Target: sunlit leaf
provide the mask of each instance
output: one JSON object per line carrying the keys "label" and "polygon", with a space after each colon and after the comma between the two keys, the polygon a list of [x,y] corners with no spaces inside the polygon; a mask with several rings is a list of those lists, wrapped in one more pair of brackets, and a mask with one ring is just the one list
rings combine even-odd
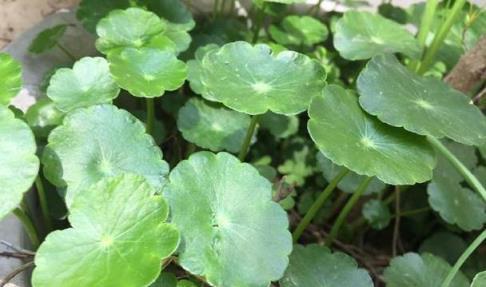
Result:
{"label": "sunlit leaf", "polygon": [[44,172],[51,182],[59,186],[67,186],[66,203],[70,205],[75,195],[86,188],[104,178],[128,172],[140,175],[146,178],[155,189],[160,189],[166,181],[165,177],[168,172],[168,165],[162,158],[162,153],[149,135],[145,133],[145,127],[141,122],[129,113],[110,105],[98,105],[79,109],[68,114],[65,118],[62,125],[53,130],[49,136],[45,152],[43,156]]}
{"label": "sunlit leaf", "polygon": [[21,120],[15,118],[13,113],[6,107],[0,106],[0,203],[0,220],[12,210],[19,205],[22,200],[24,192],[28,190],[36,178],[39,167],[39,161],[35,154],[36,152],[36,145],[34,137],[28,126]]}
{"label": "sunlit leaf", "polygon": [[110,71],[116,83],[121,87],[130,92],[133,96],[150,98],[162,96],[165,91],[172,91],[178,89],[184,82],[187,75],[187,71],[185,63],[177,59],[175,55],[171,52],[150,48],[142,48],[138,49],[132,48],[127,48],[110,53],[108,59],[110,63]]}
{"label": "sunlit leaf", "polygon": [[5,53],[0,53],[0,105],[8,105],[13,97],[14,97],[20,92],[22,85],[22,71],[21,64],[11,56]]}
{"label": "sunlit leaf", "polygon": [[171,210],[171,218],[180,230],[182,239],[179,251],[179,262],[182,267],[191,273],[202,276],[213,286],[244,286],[265,287],[282,276],[288,263],[288,257],[292,248],[287,216],[283,209],[272,200],[271,184],[264,178],[260,176],[255,168],[226,153],[213,154],[208,152],[200,152],[190,156],[190,158],[179,163],[170,174],[168,187],[164,189],[164,194],[168,200]]}
{"label": "sunlit leaf", "polygon": [[171,255],[177,248],[179,241],[179,234],[174,225],[165,223],[169,212],[167,204],[160,195],[153,195],[157,191],[141,176],[125,174],[105,179],[85,190],[76,197],[70,209],[69,220],[72,227],[67,229],[50,233],[37,252],[35,258],[36,267],[33,273],[33,287],[49,287],[53,286],[74,287],[84,286],[99,287],[132,286],[146,286],[156,279],[161,269],[161,261]]}
{"label": "sunlit leaf", "polygon": [[383,53],[393,53],[398,52],[414,58],[419,57],[421,51],[417,41],[410,32],[397,23],[374,13],[359,11],[349,11],[344,14],[342,18],[337,21],[336,26],[336,31],[334,37],[334,45],[344,59],[355,60],[367,59]]}
{"label": "sunlit leaf", "polygon": [[118,96],[120,89],[112,78],[109,69],[108,63],[104,58],[98,57],[93,58],[89,57],[84,57],[76,62],[72,69],[66,68],[58,69],[51,78],[47,91],[47,95],[54,103],[59,110],[67,112],[80,107],[85,107],[98,104],[110,103]]}
{"label": "sunlit leaf", "polygon": [[321,65],[304,55],[291,51],[285,51],[273,56],[269,46],[262,44],[254,46],[246,42],[239,41],[227,44],[218,49],[210,51],[203,57],[201,67],[201,82],[205,87],[202,92],[202,96],[209,100],[220,102],[237,111],[253,115],[262,114],[270,110],[275,113],[289,115],[297,114],[305,110],[313,96],[319,94],[325,84],[325,73]]}

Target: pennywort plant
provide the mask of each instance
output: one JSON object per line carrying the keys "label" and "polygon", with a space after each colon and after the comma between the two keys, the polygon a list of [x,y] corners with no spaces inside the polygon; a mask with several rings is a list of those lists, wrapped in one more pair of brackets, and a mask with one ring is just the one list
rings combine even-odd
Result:
{"label": "pennywort plant", "polygon": [[[468,51],[486,35],[486,13],[466,1],[431,1],[413,5],[406,10],[385,2],[376,12],[363,12],[359,6],[347,7],[346,13],[320,11],[321,0],[302,14],[295,13],[298,0],[255,0],[247,7],[232,0],[215,0],[210,14],[193,13],[179,0],[82,0],[77,11],[78,21],[97,38],[93,44],[100,54],[76,57],[63,45],[65,30],[78,28],[66,23],[42,31],[28,48],[34,59],[51,49],[60,49],[73,63],[46,74],[47,84],[38,87],[43,95],[24,113],[11,105],[22,87],[21,64],[4,52],[0,56],[0,218],[12,213],[21,221],[32,244],[5,254],[26,259],[24,267],[8,275],[8,279],[34,264],[31,280],[33,287],[125,286],[299,287],[451,287],[486,286],[484,242],[486,238],[486,122],[483,111],[484,82],[478,82],[471,91],[458,91],[442,78],[464,57],[475,57]],[[416,36],[404,24],[418,28]],[[473,10],[475,17],[463,20]]]}

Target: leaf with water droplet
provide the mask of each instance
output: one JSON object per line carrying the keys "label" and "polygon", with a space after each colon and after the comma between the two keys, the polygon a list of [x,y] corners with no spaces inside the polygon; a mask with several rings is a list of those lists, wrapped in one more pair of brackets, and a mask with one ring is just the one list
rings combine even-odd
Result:
{"label": "leaf with water droplet", "polygon": [[179,233],[174,225],[165,223],[169,212],[167,203],[143,177],[130,174],[123,174],[118,176],[105,179],[89,187],[76,196],[70,209],[69,220],[71,228],[55,231],[49,234],[36,253],[35,260],[36,267],[33,272],[32,281],[34,287],[48,287],[52,286],[75,287],[83,286],[98,287],[133,286],[146,286],[155,280],[161,271],[161,261],[171,255],[177,248],[179,241]]}
{"label": "leaf with water droplet", "polygon": [[294,115],[306,110],[312,97],[319,94],[325,84],[325,72],[320,64],[306,56],[292,51],[286,51],[273,55],[270,47],[264,44],[252,45],[246,42],[239,41],[226,44],[220,48],[207,52],[201,62],[201,82],[205,88],[201,91],[204,98],[222,103],[228,107],[238,111],[253,115],[262,114],[270,110],[276,114]]}
{"label": "leaf with water droplet", "polygon": [[76,195],[103,178],[115,176],[119,174],[128,172],[140,175],[146,178],[155,189],[159,190],[166,181],[165,177],[169,170],[168,165],[162,158],[162,152],[155,144],[153,139],[146,133],[144,125],[131,114],[112,105],[105,104],[78,109],[68,114],[61,125],[52,131],[48,139],[48,144],[43,154],[44,174],[52,183],[60,187],[67,186],[66,200],[68,207]]}
{"label": "leaf with water droplet", "polygon": [[0,184],[0,220],[12,210],[19,205],[22,200],[24,193],[30,188],[36,177],[39,167],[39,161],[35,154],[37,148],[34,136],[28,126],[21,120],[15,118],[13,113],[6,107],[0,106]]}
{"label": "leaf with water droplet", "polygon": [[432,170],[435,165],[435,154],[432,148],[425,138],[402,129],[386,125],[364,112],[359,106],[357,95],[336,85],[329,85],[324,90],[323,94],[314,98],[309,109],[309,116],[308,129],[311,137],[323,154],[337,165],[344,166],[360,175],[375,176],[384,182],[390,184],[412,184],[429,180],[432,176]]}
{"label": "leaf with water droplet", "polygon": [[349,60],[358,60],[367,59],[383,53],[392,53],[399,52],[413,58],[419,58],[421,51],[418,42],[410,32],[396,22],[387,19],[375,13],[360,11],[348,11],[337,22],[335,27],[336,31],[334,35],[334,45],[342,57]]}
{"label": "leaf with water droplet", "polygon": [[357,83],[358,91],[361,96],[359,100],[362,108],[371,114],[376,116],[382,121],[390,125],[404,128],[417,134],[426,135],[438,138],[447,137],[457,142],[469,145],[479,145],[486,144],[486,119],[477,107],[469,103],[470,99],[463,94],[453,89],[438,79],[418,76],[399,63],[393,55],[380,55],[373,58],[359,76]]}
{"label": "leaf with water droplet", "polygon": [[189,272],[203,277],[213,286],[244,286],[265,287],[282,276],[288,264],[288,257],[292,248],[291,236],[289,232],[287,215],[278,203],[272,201],[272,190],[270,182],[261,176],[255,168],[246,163],[242,163],[235,157],[227,153],[198,152],[181,162],[171,171],[168,184],[164,191],[164,195],[168,200],[171,211],[171,220],[181,231],[181,247],[178,251],[180,265]]}

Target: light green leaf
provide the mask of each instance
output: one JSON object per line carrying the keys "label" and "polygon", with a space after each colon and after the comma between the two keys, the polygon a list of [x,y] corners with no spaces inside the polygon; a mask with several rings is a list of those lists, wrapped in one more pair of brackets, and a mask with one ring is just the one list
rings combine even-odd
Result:
{"label": "light green leaf", "polygon": [[363,205],[362,212],[363,216],[373,229],[380,230],[386,228],[389,224],[391,217],[390,211],[387,205],[383,201],[379,200],[370,200]]}
{"label": "light green leaf", "polygon": [[36,145],[34,137],[28,126],[21,120],[15,118],[13,113],[6,107],[0,106],[0,196],[0,219],[6,215],[17,206],[22,201],[23,195],[31,186],[35,179],[39,168],[39,159],[35,156],[36,150]]}
{"label": "light green leaf", "polygon": [[421,51],[418,42],[410,33],[397,23],[387,19],[375,13],[359,11],[348,11],[337,22],[335,27],[336,31],[334,35],[334,45],[342,57],[349,60],[358,60],[367,59],[383,53],[394,53],[399,52],[413,58],[419,58]]}
{"label": "light green leaf", "polygon": [[390,184],[412,184],[429,180],[432,176],[432,170],[435,164],[435,153],[424,137],[410,133],[402,129],[389,126],[382,123],[375,118],[362,111],[358,104],[358,99],[355,94],[335,85],[330,85],[324,89],[323,95],[314,98],[309,109],[309,116],[308,129],[311,137],[325,156],[336,164],[344,166],[360,175],[375,176],[384,182]]}
{"label": "light green leaf", "polygon": [[297,133],[299,126],[299,118],[296,116],[288,116],[276,114],[272,112],[268,112],[259,117],[259,124],[262,129],[267,129],[273,135],[277,138],[286,138]]}
{"label": "light green leaf", "polygon": [[471,287],[482,287],[486,286],[486,271],[484,271],[477,274],[476,275],[473,280]]}
{"label": "light green leaf", "polygon": [[272,25],[269,30],[271,37],[278,43],[284,45],[294,45],[298,46],[302,45],[309,46],[325,41],[327,39],[329,32],[326,26],[317,19],[309,16],[303,16],[291,15],[284,18],[281,25],[284,30]]}
{"label": "light green leaf", "polygon": [[356,261],[352,257],[340,252],[336,252],[332,253],[328,248],[314,244],[304,246],[296,245],[290,257],[290,264],[284,276],[280,281],[281,287],[302,287],[306,286],[319,287],[373,287],[373,282],[365,269],[358,268]]}
{"label": "light green leaf", "polygon": [[457,142],[469,145],[480,145],[486,143],[486,118],[476,106],[469,104],[469,99],[461,93],[451,88],[438,79],[421,77],[413,73],[399,63],[393,55],[381,55],[373,58],[359,76],[357,84],[360,95],[360,104],[368,113],[375,115],[382,121],[393,126],[403,127],[409,131],[423,135],[427,135],[438,138],[447,137]]}
{"label": "light green leaf", "polygon": [[0,53],[0,105],[9,105],[11,99],[15,97],[20,91],[22,86],[22,68],[20,63],[8,54],[4,53]]}
{"label": "light green leaf", "polygon": [[66,203],[70,205],[75,195],[101,179],[128,172],[144,176],[153,187],[159,190],[166,181],[165,177],[168,172],[168,165],[162,158],[162,153],[149,135],[145,133],[145,127],[141,122],[129,113],[110,105],[98,105],[79,109],[68,114],[65,118],[62,125],[53,130],[49,136],[45,152],[43,156],[44,173],[52,183],[58,186],[67,186]]}
{"label": "light green leaf", "polygon": [[202,92],[202,96],[208,100],[220,102],[237,111],[253,115],[262,114],[270,110],[277,114],[292,115],[297,114],[305,110],[313,96],[319,94],[325,84],[325,72],[320,64],[304,55],[291,51],[285,51],[273,56],[269,46],[262,44],[253,46],[246,42],[239,41],[227,44],[218,49],[208,52],[202,60],[201,69],[201,81],[205,88]]}
{"label": "light green leaf", "polygon": [[[173,49],[178,53],[182,52],[188,49],[192,40],[190,34],[184,30],[184,29],[179,26],[172,24],[169,23],[168,26],[167,30],[164,34],[164,36],[171,40],[174,44],[175,45]],[[171,49],[170,47],[167,49]]]}
{"label": "light green leaf", "polygon": [[427,190],[429,197],[429,203],[434,210],[437,211],[444,220],[449,223],[458,225],[463,230],[468,231],[481,229],[486,221],[486,205],[479,195],[471,190],[463,187],[453,179],[447,177],[435,176],[428,186]]}
{"label": "light green leaf", "polygon": [[55,104],[58,109],[65,112],[68,112],[77,108],[99,104],[110,103],[118,96],[120,89],[112,78],[110,74],[108,63],[104,58],[98,57],[93,58],[89,57],[84,57],[76,62],[72,69],[66,68],[58,69],[51,78],[47,91],[47,95]]}
{"label": "light green leaf", "polygon": [[190,156],[188,160],[180,162],[170,173],[169,183],[164,193],[170,205],[172,221],[180,228],[182,240],[179,252],[179,262],[183,268],[194,274],[202,276],[213,286],[240,286],[265,287],[282,276],[288,263],[288,256],[292,250],[291,236],[288,230],[288,220],[286,214],[279,204],[272,201],[271,183],[259,175],[257,170],[249,164],[243,163],[228,153],[213,154],[209,152],[200,152]]}
{"label": "light green leaf", "polygon": [[56,108],[54,104],[50,99],[46,97],[42,97],[37,100],[35,104],[30,107],[26,112],[24,116],[25,120],[32,129],[37,137],[47,137],[51,130],[62,123],[62,120],[64,116],[64,113]]}
{"label": "light green leaf", "polygon": [[162,49],[172,46],[165,41],[161,41],[160,37],[167,28],[166,22],[161,20],[157,15],[153,13],[140,8],[129,8],[125,10],[114,10],[99,22],[96,28],[96,31],[99,38],[96,41],[96,48],[102,53],[107,54],[119,48],[124,48],[128,47],[139,48],[146,46],[156,47]]}
{"label": "light green leaf", "polygon": [[179,111],[177,121],[177,126],[182,135],[186,140],[204,148],[207,148],[213,151],[227,150],[231,152],[239,152],[245,138],[247,129],[250,124],[250,116],[237,112],[218,105],[211,105],[198,98],[191,98]]}
{"label": "light green leaf", "polygon": [[440,257],[444,259],[450,264],[455,264],[455,263],[462,253],[466,250],[467,246],[466,242],[459,236],[453,233],[449,232],[437,232],[432,235],[423,241],[419,249],[419,253],[430,253],[436,256]]}
{"label": "light green leaf", "polygon": [[[384,273],[384,277],[387,287],[403,287],[407,286],[420,287],[441,287],[442,283],[446,277],[451,267],[447,262],[442,259],[431,254],[426,253],[421,255],[414,253],[408,253],[402,256],[396,257],[391,261],[390,266],[385,269]],[[459,271],[449,286],[452,287],[469,287],[469,282],[462,272]]]}
{"label": "light green leaf", "polygon": [[30,53],[39,54],[47,51],[52,48],[56,46],[61,38],[64,34],[67,28],[67,24],[61,24],[44,30],[37,35],[32,42],[28,49]]}
{"label": "light green leaf", "polygon": [[316,172],[314,155],[315,151],[314,147],[311,141],[306,141],[301,138],[292,138],[288,144],[287,150],[290,151],[283,163],[278,166],[278,170],[281,174],[285,175],[284,179],[288,184],[296,186],[303,186],[305,183],[307,178],[312,175]]}
{"label": "light green leaf", "polygon": [[146,286],[156,279],[161,269],[161,261],[171,255],[177,248],[179,241],[179,234],[174,225],[165,223],[169,211],[166,201],[159,195],[154,195],[155,191],[143,177],[129,174],[124,174],[119,176],[105,179],[85,190],[76,197],[70,209],[69,221],[72,228],[51,232],[37,252],[35,258],[35,267],[32,280],[34,287],[49,287],[53,286],[74,287],[84,286],[97,287]]}
{"label": "light green leaf", "polygon": [[[330,160],[323,155],[322,152],[318,152],[316,157],[317,159],[318,167],[323,174],[325,179],[329,182],[338,175],[342,168],[341,166],[335,164]],[[338,183],[338,188],[342,191],[348,193],[354,193],[357,189],[360,184],[365,178],[366,176],[359,175],[351,171]],[[368,185],[367,190],[363,193],[366,195],[379,192],[385,189],[386,185],[381,181],[375,177],[374,177]]]}
{"label": "light green leaf", "polygon": [[218,49],[219,46],[215,44],[207,44],[209,45],[202,46],[197,49],[195,53],[195,58],[187,62],[188,73],[187,76],[191,89],[196,93],[201,95],[201,94],[205,93],[205,87],[201,80],[202,74],[202,60],[205,55],[210,51]]}
{"label": "light green leaf", "polygon": [[128,90],[133,96],[151,98],[158,97],[164,94],[165,91],[172,91],[178,89],[184,82],[187,75],[187,71],[185,63],[177,59],[172,52],[149,48],[142,48],[138,49],[132,48],[126,48],[109,54],[110,70],[113,77],[118,85],[124,89]]}

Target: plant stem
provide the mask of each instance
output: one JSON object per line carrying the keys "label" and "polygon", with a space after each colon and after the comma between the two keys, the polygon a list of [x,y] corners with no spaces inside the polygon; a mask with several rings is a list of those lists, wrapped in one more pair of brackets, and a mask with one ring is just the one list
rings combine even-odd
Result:
{"label": "plant stem", "polygon": [[338,184],[346,175],[349,171],[348,169],[343,167],[339,173],[330,181],[328,185],[324,190],[318,197],[311,206],[305,215],[301,220],[296,228],[293,233],[293,241],[297,242],[300,237],[309,225],[323,205],[329,197]]}
{"label": "plant stem", "polygon": [[310,13],[315,17],[317,16],[320,10],[321,5],[323,1],[324,0],[320,0],[314,5],[313,5],[309,11],[309,13]]}
{"label": "plant stem", "polygon": [[73,63],[74,62],[76,61],[76,57],[66,48],[61,44],[60,43],[56,43],[56,45],[66,56],[71,59]]}
{"label": "plant stem", "polygon": [[329,246],[333,243],[334,239],[336,238],[341,227],[350,212],[357,202],[358,200],[367,188],[372,178],[373,177],[366,177],[360,184],[357,189],[353,194],[341,211],[338,216],[335,223],[332,227],[330,232],[329,237],[326,241],[326,245]]}
{"label": "plant stem", "polygon": [[482,231],[482,232],[468,247],[459,258],[452,268],[449,272],[446,278],[442,284],[441,287],[448,287],[454,278],[461,267],[464,263],[478,246],[486,239],[486,229]]}
{"label": "plant stem", "polygon": [[400,187],[396,185],[395,190],[396,195],[395,198],[395,220],[393,233],[392,242],[392,255],[394,258],[397,254],[397,248],[399,236],[400,228],[400,220],[401,216],[400,205]]}
{"label": "plant stem", "polygon": [[254,44],[258,41],[259,33],[263,25],[264,16],[264,12],[257,8],[255,12],[256,13],[255,18],[254,32],[252,40],[252,44]]}
{"label": "plant stem", "polygon": [[213,4],[213,18],[216,18],[218,13],[219,1],[220,0],[212,0],[214,1]]}
{"label": "plant stem", "polygon": [[258,120],[259,116],[257,115],[253,115],[249,126],[242,146],[240,150],[239,157],[240,161],[244,161],[245,158],[247,154],[248,153],[252,138],[254,134],[255,130]]}
{"label": "plant stem", "polygon": [[[425,50],[425,45],[427,37],[431,28],[434,17],[434,15],[438,5],[439,0],[427,0],[426,6],[422,16],[419,30],[417,38],[423,54]],[[419,61],[413,60],[410,65],[412,70],[416,71],[419,65]]]}
{"label": "plant stem", "polygon": [[53,224],[51,219],[45,190],[40,175],[36,177],[35,184],[35,185],[38,196],[42,214],[44,221],[47,233],[53,230]]}
{"label": "plant stem", "polygon": [[146,128],[146,132],[152,136],[154,124],[155,120],[155,116],[154,99],[152,98],[146,98],[147,111]]}
{"label": "plant stem", "polygon": [[422,61],[418,69],[418,74],[423,74],[428,70],[434,59],[435,55],[439,49],[449,32],[457,17],[459,16],[466,1],[467,0],[456,0],[453,6],[450,10],[445,21],[441,25],[432,42],[430,46],[426,51]]}
{"label": "plant stem", "polygon": [[18,208],[15,208],[13,212],[16,217],[20,220],[23,225],[26,232],[29,237],[34,248],[36,249],[40,244],[38,233],[31,219],[22,209]]}
{"label": "plant stem", "polygon": [[436,150],[446,158],[452,165],[464,178],[468,184],[482,196],[486,202],[486,189],[482,185],[478,179],[472,174],[456,156],[452,153],[437,139],[429,136],[428,140]]}

